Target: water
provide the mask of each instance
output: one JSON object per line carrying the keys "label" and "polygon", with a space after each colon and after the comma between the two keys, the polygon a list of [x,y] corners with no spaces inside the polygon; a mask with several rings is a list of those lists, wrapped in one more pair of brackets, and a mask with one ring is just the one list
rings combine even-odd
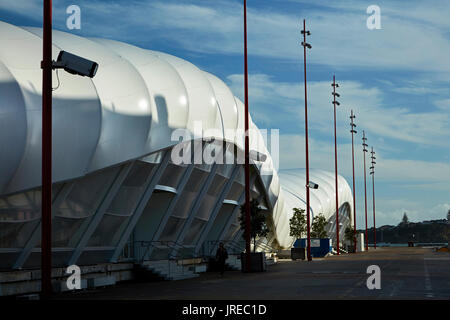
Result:
{"label": "water", "polygon": [[[382,242],[378,243],[377,241],[377,247],[408,247],[408,243],[386,243]],[[417,247],[441,247],[446,246],[449,244],[447,243],[414,243],[414,246]],[[369,247],[373,247],[374,245],[373,243],[369,243],[368,245]]]}

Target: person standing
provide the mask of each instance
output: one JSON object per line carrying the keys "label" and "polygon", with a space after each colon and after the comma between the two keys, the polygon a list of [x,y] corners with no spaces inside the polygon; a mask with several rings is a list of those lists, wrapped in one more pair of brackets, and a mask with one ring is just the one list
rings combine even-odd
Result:
{"label": "person standing", "polygon": [[219,246],[216,253],[216,259],[220,272],[220,274],[222,277],[225,271],[225,263],[228,257],[228,254],[226,249],[225,248],[223,243],[221,242],[219,245]]}

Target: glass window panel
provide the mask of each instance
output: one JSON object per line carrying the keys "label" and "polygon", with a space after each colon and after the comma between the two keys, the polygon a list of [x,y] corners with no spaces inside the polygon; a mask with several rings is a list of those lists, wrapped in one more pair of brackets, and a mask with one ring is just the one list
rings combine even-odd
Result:
{"label": "glass window panel", "polygon": [[27,221],[36,219],[40,218],[41,204],[41,193],[40,189],[35,189],[25,192],[3,197],[0,198],[0,221]]}
{"label": "glass window panel", "polygon": [[27,242],[31,234],[36,227],[39,222],[39,219],[33,221],[23,222],[0,222],[0,248],[23,248]]}
{"label": "glass window panel", "polygon": [[113,182],[121,167],[115,167],[105,170],[103,170],[97,173],[87,175],[74,182],[72,189],[66,198],[55,212],[55,216],[81,219],[93,215]]}
{"label": "glass window panel", "polygon": [[244,189],[244,188],[241,184],[234,182],[227,196],[226,197],[227,200],[231,200],[238,201]]}
{"label": "glass window panel", "polygon": [[194,219],[192,222],[190,227],[184,239],[183,244],[186,245],[194,244],[195,241],[199,236],[206,222],[198,219]]}
{"label": "glass window panel", "polygon": [[218,167],[216,173],[219,174],[224,177],[228,178],[230,177],[232,172],[234,168],[234,164],[220,164],[222,165],[218,165]]}
{"label": "glass window panel", "polygon": [[124,216],[129,216],[133,214],[133,212],[137,205],[144,191],[143,188],[131,187],[122,186],[114,198],[107,210],[107,213]]}
{"label": "glass window panel", "polygon": [[224,186],[227,180],[227,179],[223,177],[220,175],[215,175],[215,176],[208,190],[208,194],[211,195],[215,196],[219,196],[219,195],[223,189]]}
{"label": "glass window panel", "polygon": [[[237,233],[240,229],[239,227],[233,224],[232,224],[228,231],[227,232],[225,237],[226,238],[222,239],[226,241],[233,240]],[[239,240],[241,239],[236,239]]]}
{"label": "glass window panel", "polygon": [[225,226],[235,206],[228,204],[224,204],[219,211],[219,212],[211,228],[207,237],[207,239],[212,240],[218,240],[219,235]]}
{"label": "glass window panel", "polygon": [[161,235],[159,240],[162,241],[174,241],[176,240],[176,236],[181,229],[184,224],[186,220],[184,219],[179,219],[174,217],[170,217]]}
{"label": "glass window panel", "polygon": [[115,236],[123,222],[127,219],[127,217],[107,214],[105,214],[102,219],[96,230],[89,241],[88,246],[93,247],[110,246],[114,246],[113,241]]}
{"label": "glass window panel", "polygon": [[145,184],[155,165],[150,163],[140,161],[136,161],[133,165],[131,169],[123,183],[123,186],[134,187],[141,187]]}
{"label": "glass window panel", "polygon": [[185,173],[186,167],[184,166],[180,166],[169,163],[163,175],[158,183],[160,185],[169,186],[175,188],[177,188],[181,178],[182,178],[184,171]]}
{"label": "glass window panel", "polygon": [[84,219],[73,219],[61,217],[54,217],[52,221],[52,247],[67,247],[68,244],[72,237],[79,229],[86,218]]}
{"label": "glass window panel", "polygon": [[178,200],[176,205],[173,211],[172,216],[185,219],[188,215],[191,208],[193,204],[193,201],[197,198],[198,194],[199,193],[191,192],[184,190],[182,194]]}
{"label": "glass window panel", "polygon": [[149,241],[153,239],[153,235],[156,233],[157,229],[160,225],[161,221],[165,215],[168,207],[174,195],[169,193],[163,192],[154,192],[152,196],[146,206],[138,222],[134,231],[135,241],[143,241],[141,240]]}
{"label": "glass window panel", "polygon": [[215,204],[217,200],[217,196],[212,196],[207,194],[203,199],[202,203],[199,208],[197,212],[196,218],[204,220],[208,220],[211,214]]}

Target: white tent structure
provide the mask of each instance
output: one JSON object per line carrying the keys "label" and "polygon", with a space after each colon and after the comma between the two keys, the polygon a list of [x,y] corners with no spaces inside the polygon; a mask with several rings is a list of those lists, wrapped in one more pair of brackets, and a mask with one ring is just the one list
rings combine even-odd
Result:
{"label": "white tent structure", "polygon": [[[235,132],[244,129],[244,105],[233,94],[223,81],[186,61],[164,53],[142,49],[120,42],[102,39],[89,39],[53,30],[53,60],[61,49],[97,62],[100,67],[93,79],[73,76],[64,72],[54,73],[53,114],[53,260],[54,266],[79,265],[121,261],[136,258],[139,243],[166,242],[166,250],[146,250],[146,259],[160,259],[162,255],[175,258],[180,249],[193,254],[204,253],[206,244],[218,241],[243,242],[238,220],[239,208],[244,198],[244,173],[242,163],[174,163],[173,151],[182,146],[172,135],[182,128],[195,143],[188,145],[200,152],[218,141],[224,146],[228,158],[239,160],[244,146],[243,135]],[[41,65],[42,29],[18,27],[0,21],[0,190],[0,268],[4,270],[40,267],[41,104]],[[279,178],[260,132],[251,121],[250,149],[269,156],[263,161],[251,161],[252,198],[257,198],[271,220],[271,232],[259,245],[290,248],[294,240],[289,235],[289,222],[293,207],[304,208],[305,179],[303,170],[284,170]],[[334,206],[334,175],[320,170],[312,170],[310,179],[319,184],[319,189],[311,192],[311,215],[323,213],[330,222],[329,236],[333,236]],[[343,226],[351,224],[352,201],[350,189],[344,178],[340,177],[339,196]]]}

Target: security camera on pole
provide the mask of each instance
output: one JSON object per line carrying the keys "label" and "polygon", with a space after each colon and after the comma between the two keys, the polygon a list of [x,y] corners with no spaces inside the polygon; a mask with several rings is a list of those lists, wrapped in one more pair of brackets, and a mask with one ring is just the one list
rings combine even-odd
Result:
{"label": "security camera on pole", "polygon": [[305,141],[306,151],[305,149],[306,155],[306,203],[307,211],[306,209],[307,225],[307,262],[312,260],[311,256],[310,237],[310,190],[309,192],[311,182],[309,180],[309,162],[308,139],[308,125],[307,102],[307,89],[306,66],[306,48],[311,49],[311,45],[306,42],[306,35],[311,35],[310,31],[306,31],[306,23],[303,19],[303,30],[300,32],[303,36],[303,41],[301,44],[304,48],[304,77],[305,99]]}
{"label": "security camera on pole", "polygon": [[98,68],[98,64],[94,62],[84,58],[65,51],[60,51],[57,60],[52,62],[52,69],[63,69],[67,72],[76,75],[82,76],[86,76],[92,78],[94,77],[96,73]]}
{"label": "security camera on pole", "polygon": [[52,0],[44,0],[43,5],[43,58],[41,63],[42,75],[42,163],[41,220],[41,289],[43,297],[48,297],[52,292],[51,274],[52,268],[52,180],[52,70],[61,68],[70,73],[83,76],[94,77],[97,71],[98,64],[94,62],[72,54],[61,51],[56,62],[52,60]]}
{"label": "security camera on pole", "polygon": [[336,122],[336,106],[339,106],[340,104],[337,100],[336,102],[336,97],[340,97],[341,96],[337,93],[336,92],[336,88],[340,86],[335,82],[335,76],[333,76],[333,82],[331,85],[333,88],[333,93],[332,91],[333,99],[332,103],[334,106],[334,127],[335,149],[335,178],[336,212],[336,239],[337,255],[341,254],[340,253],[339,236],[339,216],[338,189],[338,178],[337,155],[337,145]]}

